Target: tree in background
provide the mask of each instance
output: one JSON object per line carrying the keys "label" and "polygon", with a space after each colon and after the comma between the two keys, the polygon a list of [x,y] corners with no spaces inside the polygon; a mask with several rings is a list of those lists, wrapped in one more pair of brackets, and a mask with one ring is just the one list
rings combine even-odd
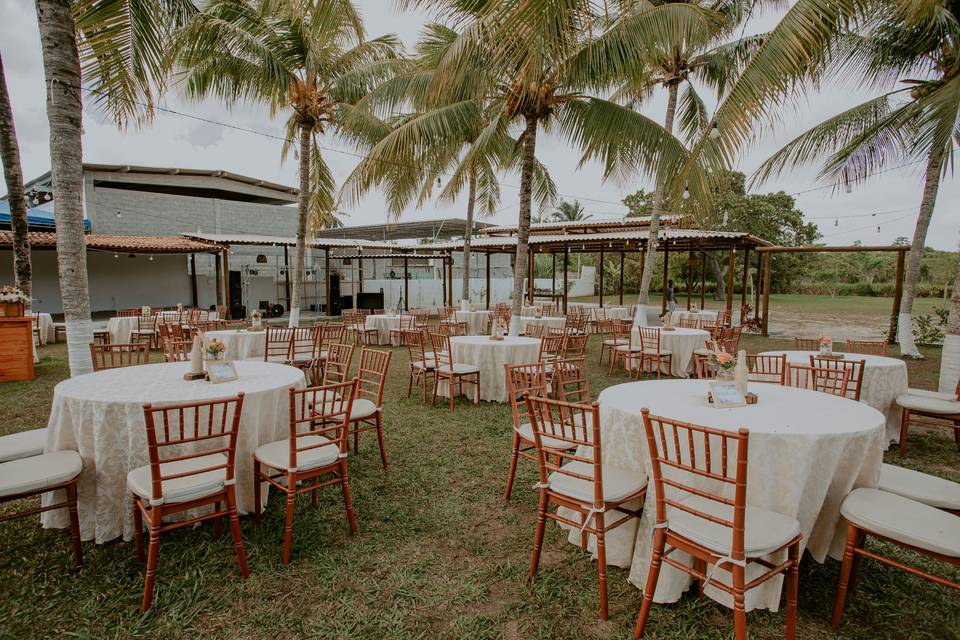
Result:
{"label": "tree in background", "polygon": [[273,113],[288,112],[282,158],[295,147],[299,158],[299,184],[298,215],[289,325],[298,326],[305,265],[305,248],[308,231],[328,226],[334,210],[335,181],[320,151],[317,137],[330,130],[341,131],[349,116],[352,137],[373,139],[382,134],[382,124],[354,113],[353,104],[368,92],[369,88],[396,73],[399,42],[392,34],[366,41],[361,17],[351,0],[214,0],[177,34],[174,58],[188,96],[197,99],[217,95],[230,105],[247,99],[267,104]]}
{"label": "tree in background", "polygon": [[7,190],[7,200],[10,207],[15,285],[29,298],[32,294],[32,283],[30,245],[28,231],[27,213],[19,148],[15,130],[12,110],[2,60],[0,58],[0,158],[2,162]]}
{"label": "tree in background", "polygon": [[562,200],[557,206],[552,215],[552,220],[560,222],[581,222],[589,219],[593,216],[585,213],[583,207],[579,201],[570,202]]}

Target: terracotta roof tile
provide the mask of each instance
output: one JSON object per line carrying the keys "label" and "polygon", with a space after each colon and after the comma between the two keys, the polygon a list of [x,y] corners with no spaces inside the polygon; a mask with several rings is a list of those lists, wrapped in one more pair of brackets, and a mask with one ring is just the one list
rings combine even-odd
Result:
{"label": "terracotta roof tile", "polygon": [[[154,236],[122,236],[87,234],[85,238],[88,249],[120,252],[169,254],[219,251],[222,247],[214,243],[199,241],[177,236],[166,237]],[[29,237],[32,248],[45,249],[52,249],[56,247],[56,234],[52,232],[30,232]],[[0,231],[0,248],[12,248],[12,231]]]}

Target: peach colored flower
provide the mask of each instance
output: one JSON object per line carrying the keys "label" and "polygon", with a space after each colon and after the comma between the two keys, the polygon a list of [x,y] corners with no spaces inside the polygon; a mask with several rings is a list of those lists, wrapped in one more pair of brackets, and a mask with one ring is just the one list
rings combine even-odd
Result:
{"label": "peach colored flower", "polygon": [[732,361],[733,357],[731,354],[725,352],[721,352],[716,355],[716,359],[719,364],[724,365],[728,364]]}

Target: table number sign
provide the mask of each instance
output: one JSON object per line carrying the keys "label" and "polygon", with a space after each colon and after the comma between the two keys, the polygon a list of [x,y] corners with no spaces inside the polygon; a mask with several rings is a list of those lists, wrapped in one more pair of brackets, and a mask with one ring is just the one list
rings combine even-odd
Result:
{"label": "table number sign", "polygon": [[207,366],[207,377],[212,384],[217,384],[223,382],[234,381],[239,378],[233,363],[230,361],[208,361]]}
{"label": "table number sign", "polygon": [[709,385],[712,399],[714,406],[718,408],[724,408],[743,407],[747,405],[747,401],[743,394],[740,393],[735,382],[711,382]]}

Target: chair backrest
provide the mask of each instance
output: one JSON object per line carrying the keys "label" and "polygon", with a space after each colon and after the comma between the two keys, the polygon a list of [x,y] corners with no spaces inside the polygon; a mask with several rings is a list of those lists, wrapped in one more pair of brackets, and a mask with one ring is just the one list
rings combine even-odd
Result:
{"label": "chair backrest", "polygon": [[716,323],[723,327],[728,327],[731,323],[731,315],[729,311],[724,308],[717,312],[717,318]]}
{"label": "chair backrest", "polygon": [[321,324],[323,333],[322,341],[325,343],[342,342],[346,333],[346,326],[342,323],[327,323],[322,325]]}
{"label": "chair backrest", "polygon": [[[643,407],[642,412],[656,499],[656,522],[661,525],[667,522],[667,508],[681,510],[702,520],[705,526],[713,523],[730,529],[729,557],[738,561],[744,561],[744,538],[747,479],[748,430],[728,431],[682,422],[651,414]],[[697,510],[680,498],[690,493],[722,507],[730,508],[732,520],[718,515]],[[729,549],[721,548],[720,553],[726,553]]]}
{"label": "chair backrest", "polygon": [[525,393],[535,396],[546,397],[548,393],[546,370],[543,362],[533,364],[504,365],[507,390],[513,418],[515,429],[519,429],[522,424],[530,422],[528,407],[524,398]]}
{"label": "chair backrest", "polygon": [[694,353],[693,356],[693,373],[695,378],[702,379],[716,379],[716,368],[710,365],[710,356]]}
{"label": "chair backrest", "polygon": [[188,340],[178,339],[172,336],[167,336],[162,338],[163,352],[165,362],[175,362],[188,361],[190,357],[190,353],[192,348],[192,342]]}
{"label": "chair backrest", "polygon": [[461,336],[466,335],[468,331],[466,323],[450,320],[439,323],[438,331],[444,335],[449,336]]}
{"label": "chair backrest", "polygon": [[794,349],[800,351],[818,351],[820,347],[818,338],[806,338],[794,337]]}
{"label": "chair backrest", "polygon": [[147,331],[156,330],[161,316],[159,314],[141,315],[136,316],[138,317],[138,331]]}
{"label": "chair backrest", "polygon": [[656,353],[660,353],[660,343],[661,333],[659,328],[640,326],[638,329],[640,340],[640,347],[645,350],[650,350]]}
{"label": "chair backrest", "polygon": [[829,358],[824,358],[811,354],[809,358],[811,366],[815,368],[845,370],[848,374],[846,393],[846,397],[858,401],[860,400],[861,390],[865,365],[865,360],[844,359],[840,360]]}
{"label": "chair backrest", "polygon": [[[290,388],[289,393],[290,408],[289,451],[288,471],[298,470],[298,456],[310,450],[328,445],[333,441],[339,448],[341,458],[345,458],[348,451],[347,435],[349,431],[350,415],[353,404],[357,396],[359,383],[356,378],[345,382],[328,384],[302,389]],[[325,439],[319,442],[310,436],[319,436]]]}
{"label": "chair backrest", "polygon": [[586,321],[582,309],[579,307],[574,307],[568,311],[565,324],[565,328],[574,330],[578,332],[584,331]]}
{"label": "chair backrest", "polygon": [[554,396],[566,402],[587,403],[591,401],[587,368],[585,364],[585,359],[582,355],[578,357],[567,357],[557,360],[554,365],[554,375],[552,384]]}
{"label": "chair backrest", "polygon": [[352,344],[335,343],[329,343],[327,350],[327,357],[324,363],[324,368],[323,385],[342,383],[348,381],[354,347]]}
{"label": "chair backrest", "polygon": [[433,361],[425,362],[424,336],[422,330],[405,330],[400,332],[401,338],[406,345],[408,352],[409,363],[413,366],[413,363],[420,362],[423,367],[433,367]]}
{"label": "chair backrest", "polygon": [[[225,485],[234,483],[235,458],[237,437],[243,405],[244,393],[233,397],[207,401],[157,405],[146,404],[143,408],[145,420],[151,473],[151,503],[161,504],[166,497],[163,491],[163,481],[178,480],[224,469]],[[202,465],[167,466],[165,474],[162,465],[169,462],[183,462],[218,454],[224,454],[225,460],[220,462],[215,458]]]}
{"label": "chair backrest", "polygon": [[549,335],[542,337],[538,357],[538,361],[542,363],[549,363],[563,356],[564,346],[567,337],[564,333],[558,335]]}
{"label": "chair backrest", "polygon": [[322,331],[320,327],[314,326],[310,327],[293,327],[289,347],[288,360],[298,362],[314,361],[319,358],[322,340]]}
{"label": "chair backrest", "polygon": [[116,311],[116,317],[130,317],[139,316],[142,310],[139,309],[124,309]]}
{"label": "chair backrest", "polygon": [[851,353],[856,353],[883,356],[887,356],[888,350],[888,344],[886,340],[853,340],[847,339],[847,351]]}
{"label": "chair backrest", "polygon": [[441,320],[450,320],[454,319],[454,311],[453,307],[438,307],[438,315]]}
{"label": "chair backrest", "polygon": [[452,370],[453,362],[453,358],[450,340],[450,336],[442,333],[431,332],[429,335],[434,356],[434,367],[450,367]]}
{"label": "chair backrest", "polygon": [[428,325],[429,321],[430,314],[429,310],[423,309],[418,309],[413,311],[415,322],[414,326],[418,328],[424,328]]}
{"label": "chair backrest", "polygon": [[528,337],[537,338],[542,338],[546,335],[547,325],[536,321],[529,321],[524,328],[524,335]]}
{"label": "chair backrest", "polygon": [[[226,319],[229,315],[229,310],[227,305],[215,305],[215,311],[219,319]],[[209,312],[206,313],[209,315]]]}
{"label": "chair backrest", "polygon": [[675,323],[675,327],[683,328],[700,329],[702,325],[701,319],[698,317],[680,316]]}
{"label": "chair backrest", "polygon": [[576,335],[567,335],[564,343],[563,352],[563,358],[575,358],[584,356],[587,343],[589,336],[585,334],[578,334]]}
{"label": "chair backrest", "polygon": [[785,385],[788,386],[818,391],[845,398],[847,392],[849,377],[849,372],[844,369],[830,369],[811,366],[791,364],[787,362],[785,372]]}
{"label": "chair backrest", "polygon": [[[604,507],[602,469],[601,438],[598,403],[583,404],[545,398],[524,393],[534,437],[539,471],[539,483],[546,486],[552,473],[588,482],[593,485],[593,506],[600,510]],[[567,448],[544,448],[543,438],[548,438],[566,443]],[[565,465],[570,462],[578,462],[590,465],[590,474],[578,472],[579,465]],[[580,447],[586,447],[584,455],[579,453]]]}
{"label": "chair backrest", "polygon": [[116,344],[106,343],[102,344],[90,343],[90,349],[94,371],[140,365],[149,363],[149,344],[145,342],[129,344]]}
{"label": "chair backrest", "polygon": [[392,352],[372,349],[363,346],[360,355],[357,377],[358,385],[358,395],[373,401],[378,408],[382,406],[383,393],[392,356]]}
{"label": "chair backrest", "polygon": [[739,345],[742,333],[742,329],[741,325],[736,327],[725,327],[721,332],[720,341],[726,352],[736,354],[739,350]]}
{"label": "chair backrest", "polygon": [[783,385],[785,380],[786,364],[786,354],[773,355],[767,354],[747,354],[746,361],[748,369],[748,382],[769,383]]}
{"label": "chair backrest", "polygon": [[402,331],[408,331],[413,329],[415,325],[415,316],[409,313],[401,313],[399,317],[399,329]]}
{"label": "chair backrest", "polygon": [[265,331],[265,340],[264,361],[270,361],[287,360],[291,349],[291,344],[296,328],[290,327],[276,327],[267,325]]}

